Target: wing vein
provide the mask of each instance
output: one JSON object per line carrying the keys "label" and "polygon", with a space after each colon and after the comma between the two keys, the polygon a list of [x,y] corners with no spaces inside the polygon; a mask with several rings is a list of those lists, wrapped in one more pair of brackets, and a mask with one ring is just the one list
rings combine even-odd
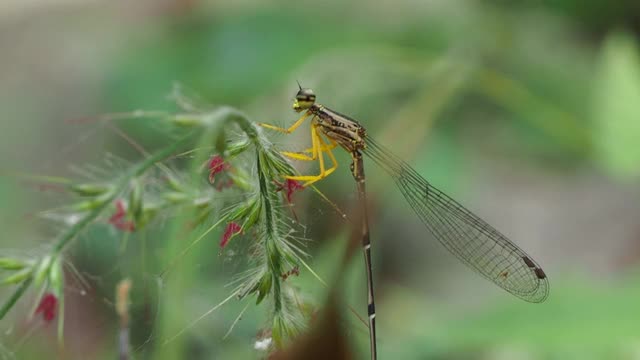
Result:
{"label": "wing vein", "polygon": [[490,281],[516,296],[531,302],[543,302],[548,295],[549,287],[548,280],[537,263],[526,253],[497,230],[450,197],[436,188],[421,176],[409,165],[367,136],[366,147],[363,152],[382,168],[392,177],[403,196],[431,234],[449,251],[468,266]]}

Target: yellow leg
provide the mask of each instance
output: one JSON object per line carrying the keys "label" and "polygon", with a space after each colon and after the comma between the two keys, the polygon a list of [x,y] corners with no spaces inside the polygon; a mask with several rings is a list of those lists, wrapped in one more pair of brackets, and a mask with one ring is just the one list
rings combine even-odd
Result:
{"label": "yellow leg", "polygon": [[264,123],[258,123],[259,126],[269,129],[281,132],[287,134],[289,134],[296,130],[304,121],[304,120],[312,114],[308,111],[307,111],[293,124],[288,128],[283,128],[268,124]]}
{"label": "yellow leg", "polygon": [[[312,140],[313,146],[311,150],[313,156],[307,158],[318,158],[320,167],[320,174],[313,176],[314,175],[292,176],[286,176],[287,179],[302,181],[306,181],[303,186],[308,186],[315,182],[324,178],[336,170],[337,166],[337,162],[331,150],[337,146],[334,141],[330,140],[330,144],[328,146],[318,133],[316,128],[312,127]],[[332,162],[332,167],[328,169],[325,169],[324,158],[323,153],[326,152]],[[298,154],[293,154],[302,157],[306,157],[306,155]]]}
{"label": "yellow leg", "polygon": [[312,146],[311,150],[312,156],[309,156],[304,154],[292,152],[281,152],[281,154],[288,157],[292,159],[306,161],[312,161],[316,160],[318,155],[320,155],[320,151],[317,140],[316,136],[316,130],[315,126],[311,126],[311,132]]}
{"label": "yellow leg", "polygon": [[315,161],[317,157],[313,156],[310,156],[299,153],[293,152],[286,152],[282,151],[281,154],[287,157],[295,160],[306,161]]}
{"label": "yellow leg", "polygon": [[[323,140],[317,130],[316,126],[311,126],[312,148],[302,151],[305,153],[311,153],[311,157],[302,153],[288,152],[281,152],[283,155],[295,160],[312,161],[318,159],[320,168],[320,174],[313,176],[309,175],[295,176],[286,176],[285,178],[293,180],[306,181],[303,186],[308,186],[315,182],[324,178],[336,170],[338,165],[336,159],[331,150],[338,146],[336,142],[329,138],[329,145]],[[283,128],[268,124],[262,123],[258,124],[265,128],[289,134],[296,130],[311,114],[308,110],[293,124],[288,128]],[[332,167],[325,170],[324,157],[324,152],[328,155],[332,163]]]}
{"label": "yellow leg", "polygon": [[331,150],[337,147],[337,143],[333,140],[329,138],[326,138],[329,140],[330,144],[328,145],[323,141],[321,136],[319,135],[318,137],[320,141],[323,145],[321,148],[326,152],[332,162],[332,166],[333,167],[328,170],[326,175],[328,175],[334,171],[338,167],[338,163],[334,155]]}
{"label": "yellow leg", "polygon": [[[313,153],[313,148],[309,148],[299,152],[287,152],[283,151],[280,153],[285,156],[296,160],[307,161],[315,161],[317,157],[305,155],[304,153]],[[336,145],[323,146],[319,146],[318,151],[330,153],[328,151],[337,147],[337,143]]]}
{"label": "yellow leg", "polygon": [[[323,151],[331,150],[337,147],[337,143],[331,140],[331,144],[328,145],[324,145],[320,147],[320,150]],[[309,148],[302,151],[304,153],[311,153],[313,149],[311,148]]]}
{"label": "yellow leg", "polygon": [[[327,152],[330,156],[335,165],[336,163],[335,158],[330,150],[337,147],[337,143],[329,138],[330,144],[328,145],[323,141],[321,136],[313,126],[311,129],[311,133],[312,143],[316,136],[318,140],[320,140],[321,145],[318,145],[317,148],[315,146],[311,148],[306,149],[301,152],[281,152],[283,155],[292,159],[304,161],[315,161],[319,153],[323,152]],[[310,153],[313,155],[311,156],[306,155],[302,153]],[[313,153],[316,149],[318,153]]]}
{"label": "yellow leg", "polygon": [[[331,150],[333,148],[337,146],[330,138],[331,144],[327,145],[322,138],[321,135],[316,132],[317,140],[321,145],[318,146],[319,151],[320,163],[321,171],[319,175],[308,180],[303,186],[308,186],[315,182],[320,180],[328,176],[336,170],[338,165],[337,161]],[[324,170],[324,164],[323,151],[327,154],[332,162],[332,167],[328,169]]]}

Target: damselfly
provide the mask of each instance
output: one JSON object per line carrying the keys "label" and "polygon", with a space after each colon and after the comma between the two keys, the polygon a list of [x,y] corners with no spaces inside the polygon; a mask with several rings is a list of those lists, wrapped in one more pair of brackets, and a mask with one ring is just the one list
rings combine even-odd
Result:
{"label": "damselfly", "polygon": [[[369,231],[366,209],[365,175],[362,154],[366,155],[386,171],[394,180],[401,192],[416,214],[435,238],[464,263],[492,282],[521,299],[531,302],[543,302],[548,295],[549,286],[547,277],[541,267],[521,249],[498,231],[454,200],[433,186],[405,162],[368,136],[364,127],[355,120],[319,104],[313,90],[300,87],[292,108],[303,115],[289,128],[282,128],[267,124],[260,124],[264,127],[289,134],[298,128],[306,119],[311,118],[311,135],[312,147],[302,152],[281,152],[287,157],[298,160],[319,162],[320,173],[316,175],[288,176],[289,179],[304,181],[305,187],[324,178],[336,170],[338,163],[331,151],[339,145],[352,156],[351,170],[356,182],[363,213],[362,220],[362,244],[364,253],[367,277],[369,327],[372,359],[376,359],[375,305],[373,288]],[[325,163],[325,153],[332,163],[328,168]]]}

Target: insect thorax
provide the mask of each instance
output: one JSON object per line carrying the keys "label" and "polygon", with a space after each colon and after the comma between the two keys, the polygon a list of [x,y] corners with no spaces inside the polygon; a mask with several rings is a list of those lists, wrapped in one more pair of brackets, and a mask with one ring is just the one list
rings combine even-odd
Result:
{"label": "insect thorax", "polygon": [[327,137],[333,140],[350,153],[359,150],[364,149],[365,145],[366,130],[355,120],[319,104],[314,104],[309,110],[314,116],[314,125],[318,127]]}

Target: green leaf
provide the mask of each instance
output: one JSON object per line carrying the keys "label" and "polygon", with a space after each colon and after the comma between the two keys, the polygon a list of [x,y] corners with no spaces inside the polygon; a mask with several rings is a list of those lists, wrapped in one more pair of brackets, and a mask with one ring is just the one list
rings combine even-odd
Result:
{"label": "green leaf", "polygon": [[1,286],[2,285],[13,285],[21,283],[30,277],[32,273],[32,269],[28,268],[17,272],[11,275],[6,277],[0,281]]}
{"label": "green leaf", "polygon": [[61,256],[57,256],[53,261],[52,265],[51,265],[49,277],[49,281],[54,292],[56,296],[60,298],[63,294],[64,290],[64,282],[62,262]]}
{"label": "green leaf", "polygon": [[260,281],[259,285],[258,286],[258,296],[256,301],[256,305],[261,303],[262,301],[270,291],[272,284],[272,278],[271,274],[267,272],[264,275]]}
{"label": "green leaf", "polygon": [[602,50],[598,74],[594,85],[595,93],[592,112],[594,117],[595,132],[596,155],[602,166],[613,175],[619,177],[627,177],[640,175],[640,148],[637,143],[640,138],[640,62],[637,45],[632,36],[624,33],[616,33],[608,37]]}
{"label": "green leaf", "polygon": [[132,188],[130,193],[129,206],[129,210],[132,215],[136,225],[140,225],[140,221],[142,220],[143,202],[143,191],[142,184],[139,179],[134,179],[132,182]]}
{"label": "green leaf", "polygon": [[20,270],[28,266],[28,263],[24,261],[19,259],[9,258],[0,258],[0,269],[5,270]]}
{"label": "green leaf", "polygon": [[50,269],[49,280],[53,292],[58,299],[58,341],[61,346],[64,342],[64,303],[65,305],[64,296],[64,283],[63,260],[61,255],[58,255],[53,261]]}
{"label": "green leaf", "polygon": [[44,283],[45,279],[48,279],[48,275],[49,273],[52,260],[53,260],[51,255],[45,255],[42,259],[38,265],[34,277],[35,282],[36,286],[40,286]]}
{"label": "green leaf", "polygon": [[112,190],[112,187],[108,185],[96,184],[72,184],[68,186],[69,190],[81,196],[98,196],[106,193]]}
{"label": "green leaf", "polygon": [[13,307],[17,302],[24,294],[31,284],[33,279],[32,277],[27,277],[16,289],[8,299],[4,303],[0,309],[0,320],[4,319],[6,315]]}

